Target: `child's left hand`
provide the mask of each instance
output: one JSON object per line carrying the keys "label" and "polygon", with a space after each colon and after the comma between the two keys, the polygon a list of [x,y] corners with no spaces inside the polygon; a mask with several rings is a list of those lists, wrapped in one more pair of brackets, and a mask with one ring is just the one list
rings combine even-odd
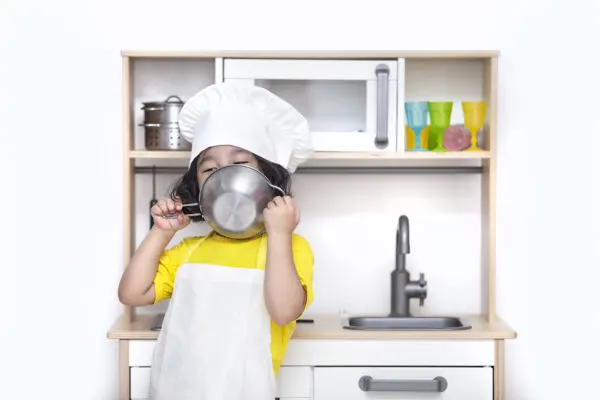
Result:
{"label": "child's left hand", "polygon": [[267,234],[273,235],[276,234],[291,234],[298,224],[300,220],[300,211],[294,200],[291,196],[286,196],[282,197],[278,196],[268,203],[267,207],[263,212]]}

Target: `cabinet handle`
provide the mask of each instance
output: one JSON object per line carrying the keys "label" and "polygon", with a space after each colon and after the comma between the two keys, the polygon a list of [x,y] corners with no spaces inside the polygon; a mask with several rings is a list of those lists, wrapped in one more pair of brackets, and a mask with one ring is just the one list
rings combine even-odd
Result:
{"label": "cabinet handle", "polygon": [[389,95],[389,78],[390,68],[385,64],[381,64],[376,67],[375,72],[377,79],[377,121],[375,143],[376,148],[386,148],[389,142],[388,135],[388,115],[389,109],[388,105]]}
{"label": "cabinet handle", "polygon": [[414,380],[392,379],[374,379],[370,376],[362,376],[359,380],[358,384],[360,389],[365,392],[374,391],[397,392],[444,392],[448,386],[447,380],[443,377],[437,377],[431,380]]}

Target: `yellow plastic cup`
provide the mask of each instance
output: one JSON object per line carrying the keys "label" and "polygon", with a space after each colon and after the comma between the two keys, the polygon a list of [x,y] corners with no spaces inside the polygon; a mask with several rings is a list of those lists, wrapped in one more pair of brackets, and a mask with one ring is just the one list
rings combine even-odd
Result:
{"label": "yellow plastic cup", "polygon": [[462,106],[465,126],[471,133],[471,146],[463,151],[472,152],[484,151],[477,146],[477,133],[484,125],[487,105],[485,101],[474,101],[472,102],[462,102]]}

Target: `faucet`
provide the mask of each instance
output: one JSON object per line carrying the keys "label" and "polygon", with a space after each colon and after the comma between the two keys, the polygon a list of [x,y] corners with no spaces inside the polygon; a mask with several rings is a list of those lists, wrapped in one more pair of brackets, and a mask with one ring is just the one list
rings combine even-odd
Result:
{"label": "faucet", "polygon": [[411,317],[409,304],[411,298],[419,298],[420,307],[424,305],[424,301],[427,296],[427,285],[424,274],[422,272],[418,281],[411,281],[409,272],[406,268],[406,255],[410,253],[409,226],[408,218],[403,214],[399,219],[397,228],[396,247],[396,263],[395,268],[391,274],[391,317]]}

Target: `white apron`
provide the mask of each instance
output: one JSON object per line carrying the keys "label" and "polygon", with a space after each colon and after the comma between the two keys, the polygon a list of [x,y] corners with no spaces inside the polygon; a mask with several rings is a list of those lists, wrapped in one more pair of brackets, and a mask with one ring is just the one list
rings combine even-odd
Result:
{"label": "white apron", "polygon": [[[151,371],[150,400],[275,400],[276,388],[270,345],[271,340],[270,331],[271,321],[264,301],[263,288],[267,241],[263,236],[260,244],[256,269],[229,267],[204,264],[183,264],[177,271],[173,293],[154,352]],[[189,255],[198,248],[205,239],[187,254]]]}

